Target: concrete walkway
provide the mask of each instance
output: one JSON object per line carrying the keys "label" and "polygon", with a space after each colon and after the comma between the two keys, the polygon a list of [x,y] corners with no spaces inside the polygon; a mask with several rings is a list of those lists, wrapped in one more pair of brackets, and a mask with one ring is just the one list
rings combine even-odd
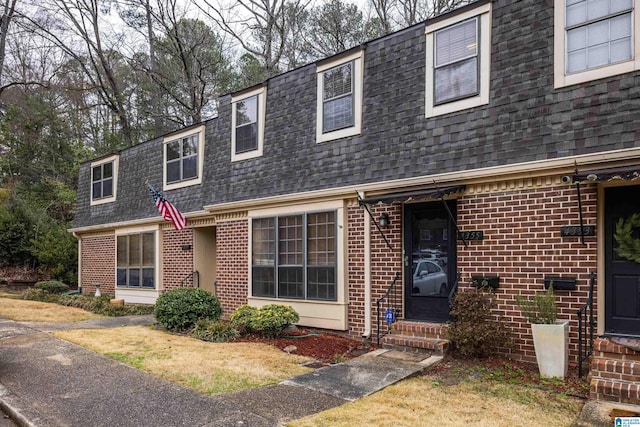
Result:
{"label": "concrete walkway", "polygon": [[296,377],[277,385],[216,396],[206,396],[175,385],[53,336],[46,332],[64,329],[93,328],[146,324],[154,322],[153,316],[130,316],[64,324],[44,323],[21,323],[0,319],[0,407],[22,426],[273,426],[331,408],[373,393],[408,376],[416,374],[437,362],[440,358],[429,358],[425,361],[388,351],[377,351],[341,364],[321,368],[311,373]]}

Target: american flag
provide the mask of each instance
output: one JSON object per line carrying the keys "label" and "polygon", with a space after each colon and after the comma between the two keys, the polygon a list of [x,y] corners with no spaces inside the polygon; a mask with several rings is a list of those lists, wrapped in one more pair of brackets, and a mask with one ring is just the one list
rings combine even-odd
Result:
{"label": "american flag", "polygon": [[152,195],[154,202],[160,213],[164,219],[172,222],[174,226],[175,230],[180,230],[184,228],[187,224],[187,220],[181,212],[176,208],[159,192],[149,185],[147,183],[148,188]]}

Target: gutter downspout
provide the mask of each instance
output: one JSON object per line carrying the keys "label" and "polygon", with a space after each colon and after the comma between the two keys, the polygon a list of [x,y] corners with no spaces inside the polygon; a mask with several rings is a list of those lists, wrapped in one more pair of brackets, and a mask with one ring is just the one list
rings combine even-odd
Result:
{"label": "gutter downspout", "polygon": [[[368,339],[371,335],[371,311],[372,307],[371,300],[371,228],[371,222],[366,210],[362,210],[364,221],[364,302],[364,330],[362,336],[362,338]],[[361,198],[364,198],[364,192],[359,192]]]}

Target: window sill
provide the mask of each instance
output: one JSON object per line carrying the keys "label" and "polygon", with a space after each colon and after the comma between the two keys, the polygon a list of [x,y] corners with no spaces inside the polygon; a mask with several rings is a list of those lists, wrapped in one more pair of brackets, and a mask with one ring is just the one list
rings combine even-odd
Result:
{"label": "window sill", "polygon": [[259,308],[269,304],[282,304],[291,306],[299,315],[299,321],[297,324],[301,326],[314,327],[333,330],[347,330],[347,303],[343,302],[335,301],[298,300],[294,299],[285,299],[258,297],[249,296],[248,299],[248,305]]}

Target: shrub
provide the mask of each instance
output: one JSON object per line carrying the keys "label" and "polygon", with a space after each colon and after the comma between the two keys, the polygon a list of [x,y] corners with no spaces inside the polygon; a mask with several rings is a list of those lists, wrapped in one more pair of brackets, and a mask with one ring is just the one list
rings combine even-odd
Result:
{"label": "shrub", "polygon": [[59,281],[53,280],[45,281],[38,282],[33,286],[37,289],[40,289],[49,293],[54,294],[61,294],[69,291],[69,286]]}
{"label": "shrub", "polygon": [[558,311],[553,290],[552,283],[546,292],[535,294],[532,299],[527,299],[520,295],[516,295],[516,300],[521,309],[523,315],[531,324],[555,324],[556,322]]}
{"label": "shrub", "polygon": [[191,332],[191,335],[201,340],[213,342],[227,342],[237,338],[241,335],[238,331],[232,324],[225,322],[209,320],[199,320]]}
{"label": "shrub", "polygon": [[23,299],[36,301],[57,303],[61,296],[59,295],[50,293],[42,289],[30,288],[25,291],[22,296]]}
{"label": "shrub", "polygon": [[252,325],[253,318],[257,316],[258,310],[257,308],[246,305],[242,305],[236,309],[236,310],[230,317],[231,323],[243,333],[249,333],[253,332]]}
{"label": "shrub", "polygon": [[173,330],[185,331],[193,327],[199,319],[207,319],[218,320],[222,313],[222,308],[217,297],[209,292],[199,288],[178,288],[166,292],[157,299],[154,311],[155,316],[158,322],[168,329]]}
{"label": "shrub", "polygon": [[267,338],[274,338],[280,336],[286,327],[299,321],[299,317],[296,311],[292,307],[275,304],[271,304],[258,309],[244,305],[239,307],[231,316],[231,322],[245,332],[256,332]]}
{"label": "shrub", "polygon": [[484,357],[495,353],[499,347],[504,347],[510,344],[510,335],[501,318],[493,315],[491,310],[497,307],[494,293],[489,288],[481,288],[463,292],[459,292],[455,295],[451,314],[454,319],[447,330],[447,335],[453,344],[456,351],[465,356]]}
{"label": "shrub", "polygon": [[152,314],[154,311],[154,305],[129,304],[122,306],[115,306],[110,303],[112,296],[104,295],[97,297],[90,295],[61,295],[56,303],[66,306],[74,307],[93,312],[97,314],[113,317],[132,315],[137,315]]}

